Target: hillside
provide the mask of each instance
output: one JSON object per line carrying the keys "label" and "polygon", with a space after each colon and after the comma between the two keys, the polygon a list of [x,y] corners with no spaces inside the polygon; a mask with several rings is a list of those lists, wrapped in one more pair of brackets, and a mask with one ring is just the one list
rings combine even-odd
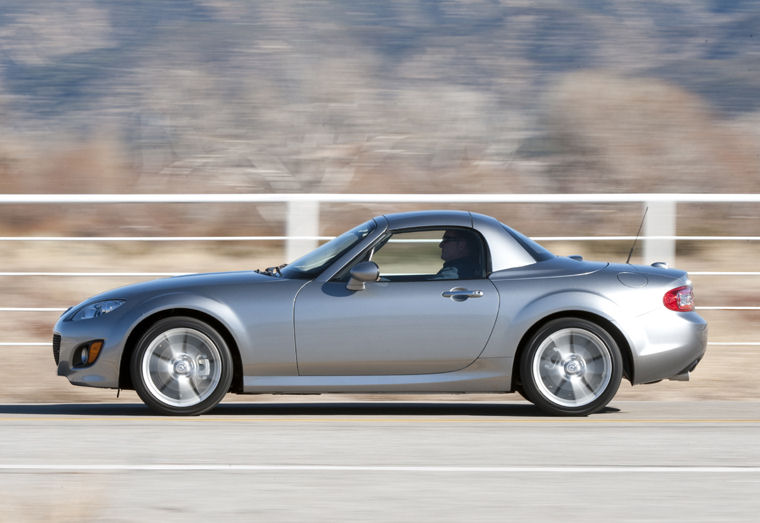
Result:
{"label": "hillside", "polygon": [[[758,192],[758,140],[760,71],[757,67],[760,9],[753,1],[595,2],[408,1],[264,2],[209,0],[120,2],[116,0],[5,1],[0,8],[0,192],[576,192],[597,191]],[[4,210],[3,227],[46,225],[15,210]],[[229,216],[220,211],[218,219],[227,225]]]}

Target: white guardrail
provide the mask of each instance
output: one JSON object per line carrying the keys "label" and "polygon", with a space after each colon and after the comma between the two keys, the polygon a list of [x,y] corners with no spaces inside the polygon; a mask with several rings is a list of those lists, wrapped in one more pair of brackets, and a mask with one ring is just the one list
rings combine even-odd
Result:
{"label": "white guardrail", "polygon": [[[280,193],[276,194],[0,194],[0,204],[102,204],[135,203],[151,204],[194,203],[282,203],[287,205],[285,234],[278,236],[124,236],[106,237],[24,236],[0,237],[0,242],[34,241],[39,242],[124,242],[151,241],[155,242],[238,241],[285,241],[285,259],[291,260],[312,249],[322,240],[327,240],[332,237],[318,235],[320,207],[321,203],[447,203],[473,204],[478,203],[640,203],[649,210],[640,239],[643,246],[643,259],[647,261],[675,260],[675,245],[677,241],[760,241],[760,236],[676,236],[677,203],[760,203],[760,194],[677,194],[673,193],[587,194],[384,194]],[[178,275],[183,273],[148,272],[0,272],[0,277],[157,277]],[[633,241],[636,236],[548,236],[533,238],[537,241]],[[760,276],[760,271],[690,271],[690,275],[717,276]],[[62,312],[66,308],[54,307],[0,307],[0,313],[21,312]],[[699,306],[700,310],[759,311],[760,306]],[[49,346],[51,342],[0,342],[0,347],[18,346],[22,347]],[[760,341],[744,342],[710,342],[711,346],[760,346]]]}

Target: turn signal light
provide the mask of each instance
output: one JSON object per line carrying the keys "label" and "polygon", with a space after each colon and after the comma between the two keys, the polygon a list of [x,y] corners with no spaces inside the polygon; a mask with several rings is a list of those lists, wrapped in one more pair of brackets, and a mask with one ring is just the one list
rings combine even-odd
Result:
{"label": "turn signal light", "polygon": [[96,360],[103,346],[103,340],[97,340],[85,344],[81,346],[75,351],[73,361],[75,367],[85,367],[93,364]]}
{"label": "turn signal light", "polygon": [[103,341],[96,341],[91,343],[89,348],[88,355],[88,359],[87,364],[89,365],[95,362],[103,346]]}
{"label": "turn signal light", "polygon": [[694,311],[694,294],[691,286],[682,286],[677,288],[672,289],[665,293],[663,300],[664,305],[670,310],[680,312]]}

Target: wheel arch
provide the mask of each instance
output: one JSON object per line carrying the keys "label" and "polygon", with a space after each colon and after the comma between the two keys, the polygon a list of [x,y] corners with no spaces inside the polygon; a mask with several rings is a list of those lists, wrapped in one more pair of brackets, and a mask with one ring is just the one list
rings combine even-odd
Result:
{"label": "wheel arch", "polygon": [[520,362],[523,354],[527,349],[529,341],[538,330],[551,321],[563,318],[577,318],[589,321],[598,325],[607,331],[613,338],[620,349],[623,361],[623,377],[633,384],[634,368],[632,352],[629,342],[622,332],[615,324],[604,317],[587,311],[579,310],[567,310],[552,314],[541,319],[532,325],[524,334],[518,344],[512,366],[512,390],[516,390],[521,385]]}
{"label": "wheel arch", "polygon": [[193,318],[208,324],[222,336],[227,344],[233,360],[233,375],[230,392],[241,392],[243,388],[243,382],[242,361],[239,348],[234,338],[229,330],[223,323],[213,316],[207,313],[193,309],[183,308],[171,308],[155,312],[143,319],[132,328],[126,340],[122,353],[119,368],[119,389],[134,390],[130,367],[130,359],[143,335],[157,322],[166,318],[182,316]]}

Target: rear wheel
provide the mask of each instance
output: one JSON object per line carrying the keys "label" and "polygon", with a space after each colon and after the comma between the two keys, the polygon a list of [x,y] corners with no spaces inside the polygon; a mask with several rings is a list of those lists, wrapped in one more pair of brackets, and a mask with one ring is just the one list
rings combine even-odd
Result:
{"label": "rear wheel", "polygon": [[531,339],[520,363],[520,369],[524,394],[531,401],[547,413],[555,415],[588,415],[601,409],[611,401],[618,389],[622,378],[622,357],[617,344],[610,334],[597,324],[578,318],[561,318],[547,323]]}
{"label": "rear wheel", "polygon": [[189,317],[173,317],[159,321],[144,334],[132,356],[131,372],[137,393],[144,402],[155,411],[167,415],[198,415],[211,409],[219,403],[229,389],[232,378],[232,360],[229,349],[222,336],[205,322]]}

